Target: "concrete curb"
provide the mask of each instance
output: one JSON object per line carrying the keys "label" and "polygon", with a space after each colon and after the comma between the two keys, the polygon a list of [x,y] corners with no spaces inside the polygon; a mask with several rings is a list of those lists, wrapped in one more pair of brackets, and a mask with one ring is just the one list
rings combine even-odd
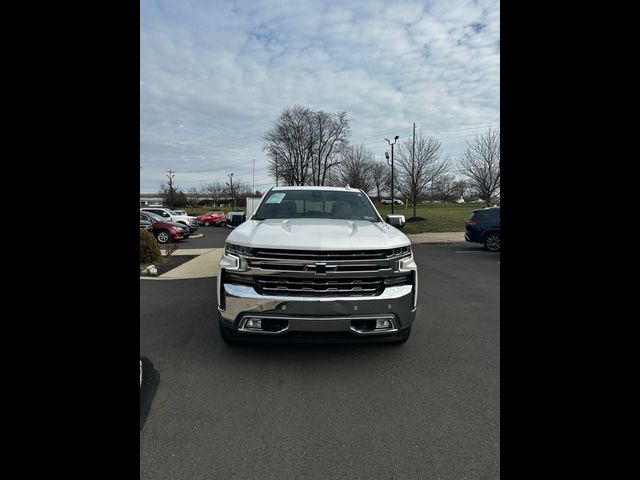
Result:
{"label": "concrete curb", "polygon": [[202,278],[213,278],[217,277],[218,264],[225,248],[208,248],[206,249],[186,249],[174,252],[173,255],[197,255],[196,257],[161,275],[156,277],[152,276],[140,276],[140,279],[151,280],[176,280]]}

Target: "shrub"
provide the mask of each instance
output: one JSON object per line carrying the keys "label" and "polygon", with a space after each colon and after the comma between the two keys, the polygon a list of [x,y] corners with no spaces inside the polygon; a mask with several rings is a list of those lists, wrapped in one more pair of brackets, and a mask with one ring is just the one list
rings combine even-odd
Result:
{"label": "shrub", "polygon": [[145,230],[141,229],[140,232],[140,263],[147,263],[155,261],[159,259],[161,255],[159,245],[153,234]]}

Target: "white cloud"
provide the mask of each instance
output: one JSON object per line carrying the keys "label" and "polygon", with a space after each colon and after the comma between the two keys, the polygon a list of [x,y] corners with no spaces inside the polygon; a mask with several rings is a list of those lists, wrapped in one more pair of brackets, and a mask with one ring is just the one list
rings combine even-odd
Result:
{"label": "white cloud", "polygon": [[381,159],[387,146],[383,138],[395,135],[409,136],[413,121],[427,133],[438,133],[445,152],[458,153],[476,132],[499,122],[499,2],[483,1],[418,1],[386,2],[300,1],[201,1],[179,2],[142,0],[141,7],[140,63],[141,134],[141,191],[155,191],[169,169],[176,171],[177,186],[187,188],[234,173],[235,177],[251,182],[252,159],[256,159],[256,183],[263,190],[272,180],[266,175],[262,136],[283,109],[296,103],[331,112],[347,111],[352,122],[352,142],[363,143]]}

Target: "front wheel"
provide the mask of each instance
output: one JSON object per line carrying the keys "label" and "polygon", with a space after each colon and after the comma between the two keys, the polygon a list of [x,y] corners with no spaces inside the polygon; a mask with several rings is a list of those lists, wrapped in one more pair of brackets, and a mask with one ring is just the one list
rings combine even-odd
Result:
{"label": "front wheel", "polygon": [[157,235],[157,241],[161,244],[165,244],[170,242],[171,238],[169,232],[165,230],[161,230]]}
{"label": "front wheel", "polygon": [[494,252],[500,251],[500,233],[489,233],[485,238],[483,244],[485,249],[489,251]]}
{"label": "front wheel", "polygon": [[210,220],[209,222],[208,220],[204,222],[204,226],[209,227],[210,225]]}

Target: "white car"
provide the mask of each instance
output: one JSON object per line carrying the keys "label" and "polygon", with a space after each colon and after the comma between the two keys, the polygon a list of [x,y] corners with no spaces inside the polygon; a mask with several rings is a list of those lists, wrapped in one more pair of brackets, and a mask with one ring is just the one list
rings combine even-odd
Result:
{"label": "white car", "polygon": [[[384,205],[390,205],[392,202],[392,200],[388,198],[384,199],[382,199],[380,203]],[[393,202],[395,204],[402,205],[404,202],[398,199],[394,199]]]}

